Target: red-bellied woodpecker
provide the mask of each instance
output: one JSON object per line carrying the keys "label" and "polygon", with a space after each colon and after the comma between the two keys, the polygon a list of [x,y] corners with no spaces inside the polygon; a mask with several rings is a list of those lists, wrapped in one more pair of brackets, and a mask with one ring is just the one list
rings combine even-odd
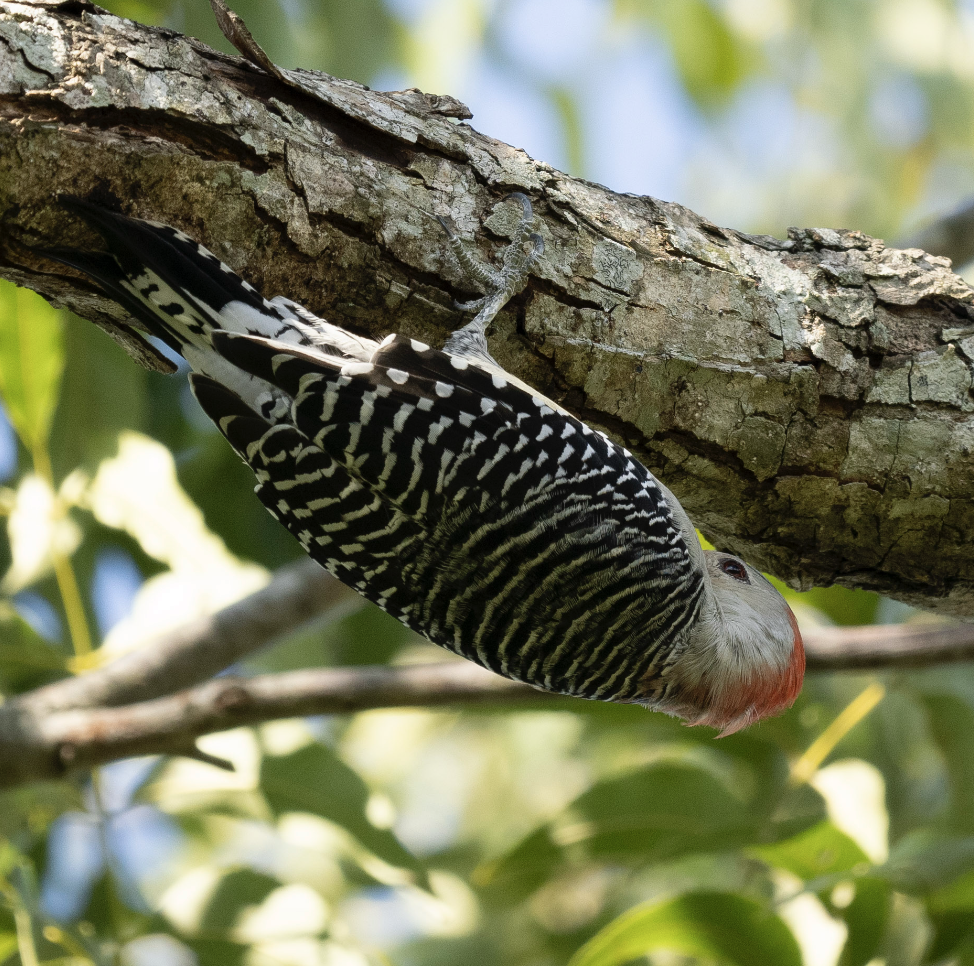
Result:
{"label": "red-bellied woodpecker", "polygon": [[58,249],[47,254],[89,275],[142,328],[185,357],[200,405],[257,477],[257,496],[317,562],[394,616],[432,641],[501,674],[559,694],[645,705],[729,733],[790,706],[801,687],[805,654],[794,616],[782,597],[762,575],[730,554],[701,550],[690,520],[672,493],[623,448],[499,367],[488,351],[484,328],[526,277],[542,248],[540,237],[530,234],[531,210],[527,197],[517,194],[525,215],[499,273],[473,262],[444,221],[451,246],[465,269],[488,291],[473,322],[454,333],[441,351],[400,335],[378,343],[329,324],[283,296],[267,301],[210,252],[170,226],[125,217],[76,198],[64,202],[107,243],[107,252]]}

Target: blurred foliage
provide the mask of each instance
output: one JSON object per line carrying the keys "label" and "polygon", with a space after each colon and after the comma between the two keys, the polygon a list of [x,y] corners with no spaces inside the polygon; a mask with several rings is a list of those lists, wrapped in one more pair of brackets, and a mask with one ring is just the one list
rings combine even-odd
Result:
{"label": "blurred foliage", "polygon": [[[204,749],[236,764],[232,775],[186,759],[118,763],[93,775],[9,792],[0,797],[0,964],[181,964],[604,966],[627,963],[846,966],[974,964],[974,673],[957,666],[916,674],[814,676],[789,714],[721,741],[641,709],[583,703],[553,710],[389,711],[244,729],[205,738]],[[842,225],[892,237],[974,193],[974,4],[957,0],[239,0],[234,5],[273,59],[385,87],[418,86],[464,99],[482,128],[576,174],[685,203],[721,224],[782,234],[788,224]],[[97,329],[6,285],[0,288],[0,396],[20,443],[0,424],[0,505],[10,538],[0,548],[0,693],[9,697],[106,660],[166,621],[176,623],[247,593],[299,549],[257,504],[250,475],[196,411],[183,381],[141,372]],[[439,656],[385,615],[368,609],[302,632],[249,662],[242,673]],[[851,624],[918,619],[899,604],[836,587],[791,597],[803,621]],[[112,12],[188,32],[228,51],[203,0],[102,0]],[[151,502],[119,500],[113,478]]]}
{"label": "blurred foliage", "polygon": [[35,451],[46,445],[56,402],[64,363],[61,326],[58,312],[45,302],[34,297],[30,292],[6,282],[0,289],[0,390],[10,420],[24,444]]}

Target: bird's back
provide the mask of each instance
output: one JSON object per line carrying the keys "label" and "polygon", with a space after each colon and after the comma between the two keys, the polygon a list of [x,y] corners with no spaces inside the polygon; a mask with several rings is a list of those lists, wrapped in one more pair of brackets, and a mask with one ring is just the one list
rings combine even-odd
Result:
{"label": "bird's back", "polygon": [[185,356],[194,371],[192,387],[204,409],[257,476],[257,495],[314,559],[398,619],[435,642],[500,673],[552,691],[613,700],[644,700],[660,682],[660,671],[679,656],[685,631],[696,615],[704,585],[664,495],[652,475],[626,451],[515,379],[477,359],[439,351],[404,337],[391,337],[380,345],[323,322],[288,300],[267,301],[218,259],[180,231],[75,203],[74,209],[106,238],[109,254],[59,253],[58,257],[88,273],[142,325]]}

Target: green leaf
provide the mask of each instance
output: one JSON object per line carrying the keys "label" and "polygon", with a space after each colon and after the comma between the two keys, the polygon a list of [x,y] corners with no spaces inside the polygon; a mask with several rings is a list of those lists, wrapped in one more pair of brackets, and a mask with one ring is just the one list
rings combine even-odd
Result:
{"label": "green leaf", "polygon": [[480,865],[474,869],[471,879],[473,884],[482,890],[485,897],[506,905],[514,904],[523,900],[546,882],[561,864],[564,858],[564,849],[553,840],[551,826],[545,826],[533,832],[519,842],[512,850],[492,861]]}
{"label": "green leaf", "polygon": [[408,868],[421,875],[422,869],[416,859],[389,830],[375,827],[365,815],[370,791],[360,776],[337,757],[332,750],[321,744],[310,744],[288,755],[264,757],[261,769],[260,786],[269,805],[276,815],[291,812],[306,812],[320,816],[344,828],[372,853],[391,865]]}
{"label": "green leaf", "polygon": [[16,933],[0,933],[0,963],[6,962],[18,949],[18,941]]}
{"label": "green leaf", "polygon": [[821,877],[855,870],[864,871],[872,864],[860,847],[847,835],[839,830],[830,821],[823,821],[812,828],[787,840],[772,845],[755,847],[751,851],[768,864],[789,871],[807,882]]}
{"label": "green leaf", "polygon": [[922,695],[922,700],[927,709],[930,730],[946,760],[950,802],[950,824],[956,832],[974,832],[974,710],[964,701],[952,694]]}
{"label": "green leaf", "polygon": [[696,100],[705,105],[724,101],[739,85],[747,73],[746,53],[740,42],[728,29],[724,21],[706,0],[690,0],[679,5],[679,14],[675,15],[674,5],[665,5],[672,49],[681,78],[689,94]]}
{"label": "green leaf", "polygon": [[32,689],[55,678],[63,676],[65,669],[65,655],[43,639],[14,611],[0,601],[0,693],[15,694]]}
{"label": "green leaf", "polygon": [[974,837],[945,837],[926,827],[901,838],[892,849],[887,863],[875,871],[902,892],[923,894],[953,882],[963,874],[974,869]]}
{"label": "green leaf", "polygon": [[887,883],[874,878],[859,878],[853,884],[855,893],[851,902],[844,908],[836,908],[829,903],[829,910],[833,916],[844,921],[848,931],[846,941],[840,956],[838,966],[865,966],[876,958],[879,953],[879,945],[885,934],[890,914],[891,891]]}
{"label": "green leaf", "polygon": [[968,914],[974,923],[974,869],[932,893],[927,900],[928,909],[933,913],[943,913],[964,912]]}
{"label": "green leaf", "polygon": [[200,934],[221,936],[230,932],[237,923],[242,912],[248,908],[259,905],[276,889],[282,885],[280,881],[268,875],[246,868],[231,870],[223,876],[209,898],[200,920],[199,929]]}
{"label": "green leaf", "polygon": [[46,443],[57,401],[64,360],[61,314],[35,293],[0,279],[0,389],[10,420],[24,444],[33,451]]}
{"label": "green leaf", "polygon": [[944,887],[935,891],[927,897],[926,907],[935,930],[928,953],[928,960],[933,963],[950,958],[952,963],[967,964],[974,962],[974,869]]}
{"label": "green leaf", "polygon": [[134,362],[109,336],[94,325],[75,316],[66,315],[64,329],[65,354],[71,361],[64,374],[60,389],[60,405],[49,446],[57,478],[80,466],[94,474],[100,461],[117,454],[119,434],[126,429],[147,431],[150,415],[149,374]]}
{"label": "green leaf", "polygon": [[697,764],[664,762],[595,785],[581,796],[554,822],[530,834],[506,855],[476,870],[476,881],[493,899],[507,903],[519,901],[548,879],[568,856],[641,866],[694,853],[721,851],[761,840],[766,833],[763,811],[752,807],[749,799],[731,793],[726,779]]}
{"label": "green leaf", "polygon": [[[51,781],[0,791],[0,841],[12,838],[29,826],[34,834],[39,835],[47,830],[51,823],[63,813],[70,810],[84,809],[81,786],[65,779],[64,781]],[[9,872],[12,849],[9,844],[0,847],[0,878]]]}
{"label": "green leaf", "polygon": [[967,947],[966,953],[968,958],[974,950],[974,920],[970,910],[932,915],[931,920],[934,930],[928,953],[929,962],[941,962],[949,958],[952,966],[958,962],[958,947],[963,945]]}
{"label": "green leaf", "polygon": [[664,0],[635,0],[635,3],[616,4],[625,15],[634,10],[637,17],[665,35],[669,43],[677,71],[687,91],[701,106],[711,107],[725,103],[743,81],[758,68],[761,60],[760,50],[732,32],[719,12],[706,0],[681,0],[680,4]]}
{"label": "green leaf", "polygon": [[242,966],[250,953],[250,946],[226,940],[179,937],[181,942],[190,948],[196,955],[198,962],[198,966]]}
{"label": "green leaf", "polygon": [[801,966],[801,953],[794,937],[784,922],[763,904],[741,895],[701,892],[688,894],[662,903],[650,903],[631,910],[608,925],[580,949],[570,961],[568,966],[613,966],[659,951],[667,951],[734,966]]}
{"label": "green leaf", "polygon": [[689,850],[700,851],[746,841],[754,831],[754,822],[744,799],[731,793],[725,784],[708,771],[691,765],[662,764],[616,779],[601,782],[578,798],[572,807],[582,822],[588,824],[590,831],[578,830],[586,840],[589,852],[598,857],[617,857],[639,852],[656,859],[669,858]]}

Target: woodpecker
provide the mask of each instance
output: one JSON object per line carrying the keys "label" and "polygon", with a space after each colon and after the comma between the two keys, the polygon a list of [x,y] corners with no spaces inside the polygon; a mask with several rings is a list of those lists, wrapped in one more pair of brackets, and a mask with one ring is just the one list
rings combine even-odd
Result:
{"label": "woodpecker", "polygon": [[680,502],[629,452],[499,366],[489,352],[485,332],[494,315],[525,282],[543,250],[527,196],[515,194],[522,211],[520,226],[498,272],[473,260],[444,218],[447,241],[465,271],[487,292],[484,298],[460,307],[478,312],[438,350],[398,334],[376,342],[328,323],[282,295],[268,300],[190,236],[165,224],[131,218],[75,197],[61,202],[100,235],[107,250],[55,249],[45,254],[84,273],[131,316],[133,326],[155,336],[187,361],[193,391],[200,405],[257,478],[256,493],[265,506],[330,573],[433,642],[498,673],[543,690],[590,699],[639,704],[727,734],[791,706],[801,687],[805,665],[801,634],[787,602],[760,573],[731,554],[703,550]]}

